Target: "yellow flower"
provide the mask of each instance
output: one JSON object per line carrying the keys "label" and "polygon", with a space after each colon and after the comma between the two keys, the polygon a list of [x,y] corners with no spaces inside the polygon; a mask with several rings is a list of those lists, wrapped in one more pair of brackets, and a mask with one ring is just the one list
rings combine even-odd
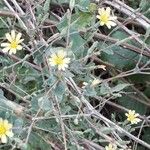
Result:
{"label": "yellow flower", "polygon": [[132,123],[130,124],[136,124],[141,121],[139,118],[136,118],[140,115],[137,113],[135,113],[135,110],[129,110],[129,112],[125,114],[127,116],[127,120],[130,122]]}
{"label": "yellow flower", "polygon": [[102,26],[106,25],[110,30],[111,26],[115,26],[116,24],[114,21],[118,18],[115,16],[111,16],[110,13],[111,10],[110,7],[107,7],[106,10],[103,8],[99,8],[98,11],[99,15],[97,15],[98,20],[99,19],[101,27]]}
{"label": "yellow flower", "polygon": [[105,146],[105,150],[116,150],[117,148],[117,146],[116,145],[112,145],[111,143],[107,146]]}
{"label": "yellow flower", "polygon": [[70,58],[66,58],[66,54],[67,56],[66,52],[65,52],[62,50],[58,51],[57,53],[53,53],[51,56],[51,58],[49,58],[49,62],[51,66],[57,66],[58,68],[58,70],[65,70],[65,68],[68,68],[68,64],[70,63]]}
{"label": "yellow flower", "polygon": [[12,124],[8,123],[8,120],[3,120],[1,117],[0,120],[0,139],[2,143],[7,143],[7,135],[9,137],[13,137],[12,126]]}
{"label": "yellow flower", "polygon": [[5,34],[6,38],[9,42],[5,43],[3,43],[2,42],[1,47],[5,47],[1,50],[5,53],[9,51],[10,56],[12,54],[16,54],[17,49],[18,50],[21,50],[22,48],[23,47],[19,44],[24,40],[22,39],[21,38],[22,34],[20,33],[16,34],[14,30],[12,30],[11,33],[7,33]]}

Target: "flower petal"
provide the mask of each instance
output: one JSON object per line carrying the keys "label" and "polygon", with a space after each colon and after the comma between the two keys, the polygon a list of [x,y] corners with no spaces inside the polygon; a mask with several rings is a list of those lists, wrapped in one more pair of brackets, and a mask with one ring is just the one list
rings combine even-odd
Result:
{"label": "flower petal", "polygon": [[16,34],[15,35],[15,30],[11,30],[11,36],[13,40],[15,40]]}
{"label": "flower petal", "polygon": [[55,58],[53,59],[57,58],[56,52],[55,54],[54,52],[51,56],[51,58]]}
{"label": "flower petal", "polygon": [[58,64],[56,62],[57,56],[54,52],[51,56],[51,58],[49,58],[49,62],[51,66],[54,66]]}
{"label": "flower petal", "polygon": [[1,50],[5,53],[6,53],[11,49],[8,47],[4,48]]}
{"label": "flower petal", "polygon": [[64,61],[64,64],[66,64],[70,63],[70,58],[66,58],[62,61]]}
{"label": "flower petal", "polygon": [[104,26],[105,23],[102,21],[100,22],[100,26]]}
{"label": "flower petal", "polygon": [[109,16],[110,15],[110,11],[111,11],[110,7],[108,7],[106,8],[106,12]]}
{"label": "flower petal", "polygon": [[5,126],[6,125],[8,124],[8,120],[5,120],[3,121]]}
{"label": "flower petal", "polygon": [[99,7],[98,12],[100,15],[105,11],[104,8],[100,8]]}
{"label": "flower petal", "polygon": [[[8,121],[6,120],[4,120],[4,125],[7,130],[10,130],[12,128],[12,124],[8,123]],[[6,121],[7,121],[7,122],[6,123]]]}
{"label": "flower petal", "polygon": [[[65,65],[67,64],[61,64],[59,65],[58,66],[58,70],[63,70],[64,72],[65,68]],[[68,66],[69,65],[67,65],[67,66]],[[66,68],[67,68],[67,67],[66,66]]]}
{"label": "flower petal", "polygon": [[1,142],[3,143],[7,143],[7,139],[6,135],[2,135],[1,138]]}
{"label": "flower petal", "polygon": [[106,24],[106,26],[109,28],[107,29],[111,29],[111,25],[110,24]]}
{"label": "flower petal", "polygon": [[99,19],[102,17],[99,15],[95,16]]}
{"label": "flower petal", "polygon": [[55,66],[56,64],[54,60],[50,60],[50,62],[49,62],[51,66]]}
{"label": "flower petal", "polygon": [[116,19],[117,21],[117,16],[110,16],[109,20],[115,21]]}
{"label": "flower petal", "polygon": [[20,46],[19,44],[16,49],[21,50],[22,48],[21,44]]}
{"label": "flower petal", "polygon": [[116,26],[116,23],[112,21],[108,21],[108,25],[109,24],[112,26]]}
{"label": "flower petal", "polygon": [[23,34],[19,33],[16,35],[16,41],[18,42],[20,39],[22,35]]}
{"label": "flower petal", "polygon": [[21,39],[17,41],[18,44],[24,41],[24,39]]}
{"label": "flower petal", "polygon": [[58,70],[63,70],[61,65],[59,65],[58,68]]}
{"label": "flower petal", "polygon": [[5,34],[5,35],[8,41],[11,42],[12,42],[13,39],[12,38],[10,34],[8,33]]}
{"label": "flower petal", "polygon": [[6,135],[9,137],[13,137],[14,135],[12,131],[6,131]]}
{"label": "flower petal", "polygon": [[10,56],[12,54],[16,54],[16,49],[15,48],[11,48],[9,52]]}
{"label": "flower petal", "polygon": [[1,119],[0,117],[0,123],[4,122],[3,121],[2,117]]}
{"label": "flower petal", "polygon": [[66,52],[62,50],[61,50],[57,52],[58,57],[64,58],[66,56]]}
{"label": "flower petal", "polygon": [[5,47],[10,46],[10,43],[1,43],[1,47]]}

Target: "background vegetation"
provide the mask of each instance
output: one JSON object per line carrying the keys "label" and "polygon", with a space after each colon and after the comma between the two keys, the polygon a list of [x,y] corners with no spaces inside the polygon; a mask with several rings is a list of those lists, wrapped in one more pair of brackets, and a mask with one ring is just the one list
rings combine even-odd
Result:
{"label": "background vegetation", "polygon": [[[9,120],[13,125],[14,138],[9,139],[8,144],[0,144],[0,149],[9,150],[17,149],[34,150],[48,150],[52,149],[57,150],[74,150],[78,149],[93,150],[102,150],[110,143],[114,143],[120,149],[146,150],[150,149],[150,58],[150,5],[149,0],[124,0],[120,1],[114,0],[103,0],[97,1],[81,0],[0,0],[0,42],[4,42],[5,34],[14,29],[24,35],[23,50],[19,51],[14,55],[10,55],[2,52],[0,47],[0,117]],[[50,53],[59,49],[63,49],[68,52],[71,62],[68,69],[63,72],[55,70],[48,64],[48,58]],[[96,17],[98,8],[110,6],[114,13],[118,17],[117,26],[110,29],[104,26],[100,26]],[[141,122],[136,125],[132,125],[126,121],[125,113],[130,109],[140,114]],[[94,79],[99,79],[100,83],[96,85],[92,84]],[[100,66],[106,65],[106,70]],[[85,81],[87,84],[84,88]]]}

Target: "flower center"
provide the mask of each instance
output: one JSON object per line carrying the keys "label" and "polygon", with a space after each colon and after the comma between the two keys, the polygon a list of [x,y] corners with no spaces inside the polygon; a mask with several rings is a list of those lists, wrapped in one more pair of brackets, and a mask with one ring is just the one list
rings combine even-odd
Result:
{"label": "flower center", "polygon": [[104,13],[104,14],[101,15],[101,21],[105,23],[106,24],[109,20],[109,15]]}
{"label": "flower center", "polygon": [[18,44],[15,40],[11,42],[10,47],[11,48],[12,48],[16,49],[18,45]]}
{"label": "flower center", "polygon": [[129,118],[132,122],[135,118],[134,115],[130,115]]}
{"label": "flower center", "polygon": [[6,133],[6,130],[3,124],[0,124],[0,135],[2,135]]}
{"label": "flower center", "polygon": [[56,64],[59,65],[63,64],[63,58],[59,57],[58,56],[55,60]]}

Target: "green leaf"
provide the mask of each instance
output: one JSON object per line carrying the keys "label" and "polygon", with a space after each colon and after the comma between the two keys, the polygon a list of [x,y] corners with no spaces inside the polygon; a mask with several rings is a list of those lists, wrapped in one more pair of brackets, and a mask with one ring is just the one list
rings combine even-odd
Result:
{"label": "green leaf", "polygon": [[7,29],[5,24],[4,23],[1,19],[0,17],[0,37],[4,37],[6,35],[4,34],[8,32],[8,29]]}
{"label": "green leaf", "polygon": [[144,131],[144,135],[143,133],[142,140],[143,140],[148,143],[150,144],[150,139],[149,141],[150,137],[150,128],[145,128]]}
{"label": "green leaf", "polygon": [[52,74],[50,74],[47,80],[47,85],[51,87],[51,85],[52,87],[57,80],[57,77],[56,77]]}
{"label": "green leaf", "polygon": [[79,61],[75,61],[71,63],[70,68],[74,73],[79,74],[86,74],[82,71],[84,70],[82,65]]}
{"label": "green leaf", "polygon": [[[100,52],[101,50],[104,54],[105,56],[105,53],[109,55],[113,55],[114,53],[112,49],[108,47],[110,46],[109,45],[105,43],[101,42],[100,43],[99,41],[98,46],[97,48],[100,49]],[[106,48],[107,47],[109,48]]]}
{"label": "green leaf", "polygon": [[84,95],[88,96],[92,96],[90,97],[94,96],[93,97],[96,96],[97,94],[94,88],[88,85],[88,87],[87,85],[85,89],[87,90],[84,91]]}
{"label": "green leaf", "polygon": [[93,52],[96,47],[97,49],[98,41],[95,41],[92,45],[88,50],[87,54],[89,55],[93,53],[91,52]]}
{"label": "green leaf", "polygon": [[135,46],[139,46],[140,48],[140,45],[134,40],[129,38],[131,37],[124,31],[118,30],[117,31],[112,33],[111,36],[114,38],[119,40],[120,41],[124,41],[124,42]]}
{"label": "green leaf", "polygon": [[115,87],[109,87],[108,83],[102,83],[100,89],[100,94],[102,95],[111,94],[115,96],[116,97],[121,97],[121,94],[117,93],[118,92],[119,92],[125,88],[129,86],[129,84],[124,83],[116,85]]}
{"label": "green leaf", "polygon": [[45,139],[44,141],[41,135],[40,137],[39,134],[32,132],[31,133],[29,139],[29,146],[31,150],[34,150],[39,149],[43,150],[47,149],[48,150],[52,150],[51,146],[49,146],[51,145],[47,143]]}
{"label": "green leaf", "polygon": [[45,111],[46,111],[52,110],[52,101],[50,101],[50,100],[47,96],[43,96],[44,97],[40,97],[38,100],[38,104],[39,108],[40,108]]}
{"label": "green leaf", "polygon": [[77,59],[83,57],[84,50],[84,46],[85,40],[78,34],[80,33],[74,33],[76,34],[72,34],[70,37],[70,40],[72,44],[72,47],[71,48],[73,52]]}
{"label": "green leaf", "polygon": [[52,131],[56,132],[59,131],[59,124],[57,123],[55,118],[51,118],[53,119],[41,120],[36,123],[36,126],[44,130],[52,132]]}
{"label": "green leaf", "polygon": [[54,90],[54,94],[57,96],[59,101],[62,101],[63,95],[64,94],[66,90],[66,86],[63,82],[59,82],[56,86]]}
{"label": "green leaf", "polygon": [[126,108],[133,110],[134,110],[138,113],[142,115],[144,115],[145,114],[147,110],[147,106],[146,106],[143,104],[139,102],[135,99],[131,97],[127,96],[122,96],[124,97],[121,97],[117,99],[119,104],[120,104]]}
{"label": "green leaf", "polygon": [[68,3],[71,1],[69,0],[55,0],[55,2],[59,4]]}
{"label": "green leaf", "polygon": [[[79,12],[74,14],[71,16],[71,18],[70,31],[73,32],[74,32],[75,29],[82,29],[87,26],[90,25],[91,22],[94,21],[93,18],[93,14],[89,13]],[[68,13],[66,13],[62,18],[60,22],[57,26],[57,28],[61,31],[63,31],[66,27],[67,29],[68,23]]]}
{"label": "green leaf", "polygon": [[74,25],[76,28],[81,29],[89,25],[91,25],[89,24],[93,21],[94,22],[93,18],[93,14],[89,13],[80,12],[75,15],[76,20],[75,18],[76,21]]}
{"label": "green leaf", "polygon": [[111,89],[112,92],[118,92],[129,86],[131,84],[122,83],[124,84],[119,84]]}
{"label": "green leaf", "polygon": [[66,105],[62,107],[61,112],[63,114],[67,114],[73,109],[69,106]]}
{"label": "green leaf", "polygon": [[49,11],[50,7],[50,4],[51,0],[46,0],[44,4],[44,5],[43,9],[45,14]]}
{"label": "green leaf", "polygon": [[150,19],[150,9],[149,11],[150,5],[149,0],[141,0],[139,7],[142,11],[143,14],[144,12],[144,15]]}
{"label": "green leaf", "polygon": [[79,0],[77,5],[75,5],[79,8],[78,9],[84,12],[89,12],[88,8],[90,4],[90,0]]}
{"label": "green leaf", "polygon": [[111,127],[107,128],[109,127],[102,127],[101,126],[100,131],[105,134],[109,134],[115,130],[115,128]]}
{"label": "green leaf", "polygon": [[94,3],[90,3],[89,8],[88,6],[88,10],[92,13],[94,13],[98,8],[98,6]]}
{"label": "green leaf", "polygon": [[32,112],[36,112],[39,108],[38,101],[38,97],[41,97],[38,95],[34,96],[33,96],[31,100],[31,110]]}
{"label": "green leaf", "polygon": [[14,125],[14,129],[13,130],[15,134],[19,134],[18,135],[22,133],[23,127],[23,119],[21,118],[19,118],[15,120]]}
{"label": "green leaf", "polygon": [[111,90],[108,84],[109,83],[102,83],[100,89],[100,94],[103,95],[109,94]]}
{"label": "green leaf", "polygon": [[[130,69],[134,67],[135,67],[136,64],[139,59],[139,54],[130,50],[124,48],[120,46],[112,46],[111,48],[114,54],[113,55],[109,55],[103,52],[102,51],[101,58],[102,60],[107,62],[113,65],[117,68],[121,70],[122,69]],[[146,63],[148,59],[148,58],[143,56],[142,58],[144,58],[141,61],[141,63]]]}
{"label": "green leaf", "polygon": [[70,6],[71,11],[72,11],[75,5],[75,0],[70,0],[69,6]]}
{"label": "green leaf", "polygon": [[14,102],[7,99],[4,95],[3,91],[0,89],[0,110],[4,110],[6,112],[8,108],[9,112],[11,110],[16,111],[18,108],[18,112],[20,110],[21,111],[22,110],[22,106],[21,106],[18,104]]}

